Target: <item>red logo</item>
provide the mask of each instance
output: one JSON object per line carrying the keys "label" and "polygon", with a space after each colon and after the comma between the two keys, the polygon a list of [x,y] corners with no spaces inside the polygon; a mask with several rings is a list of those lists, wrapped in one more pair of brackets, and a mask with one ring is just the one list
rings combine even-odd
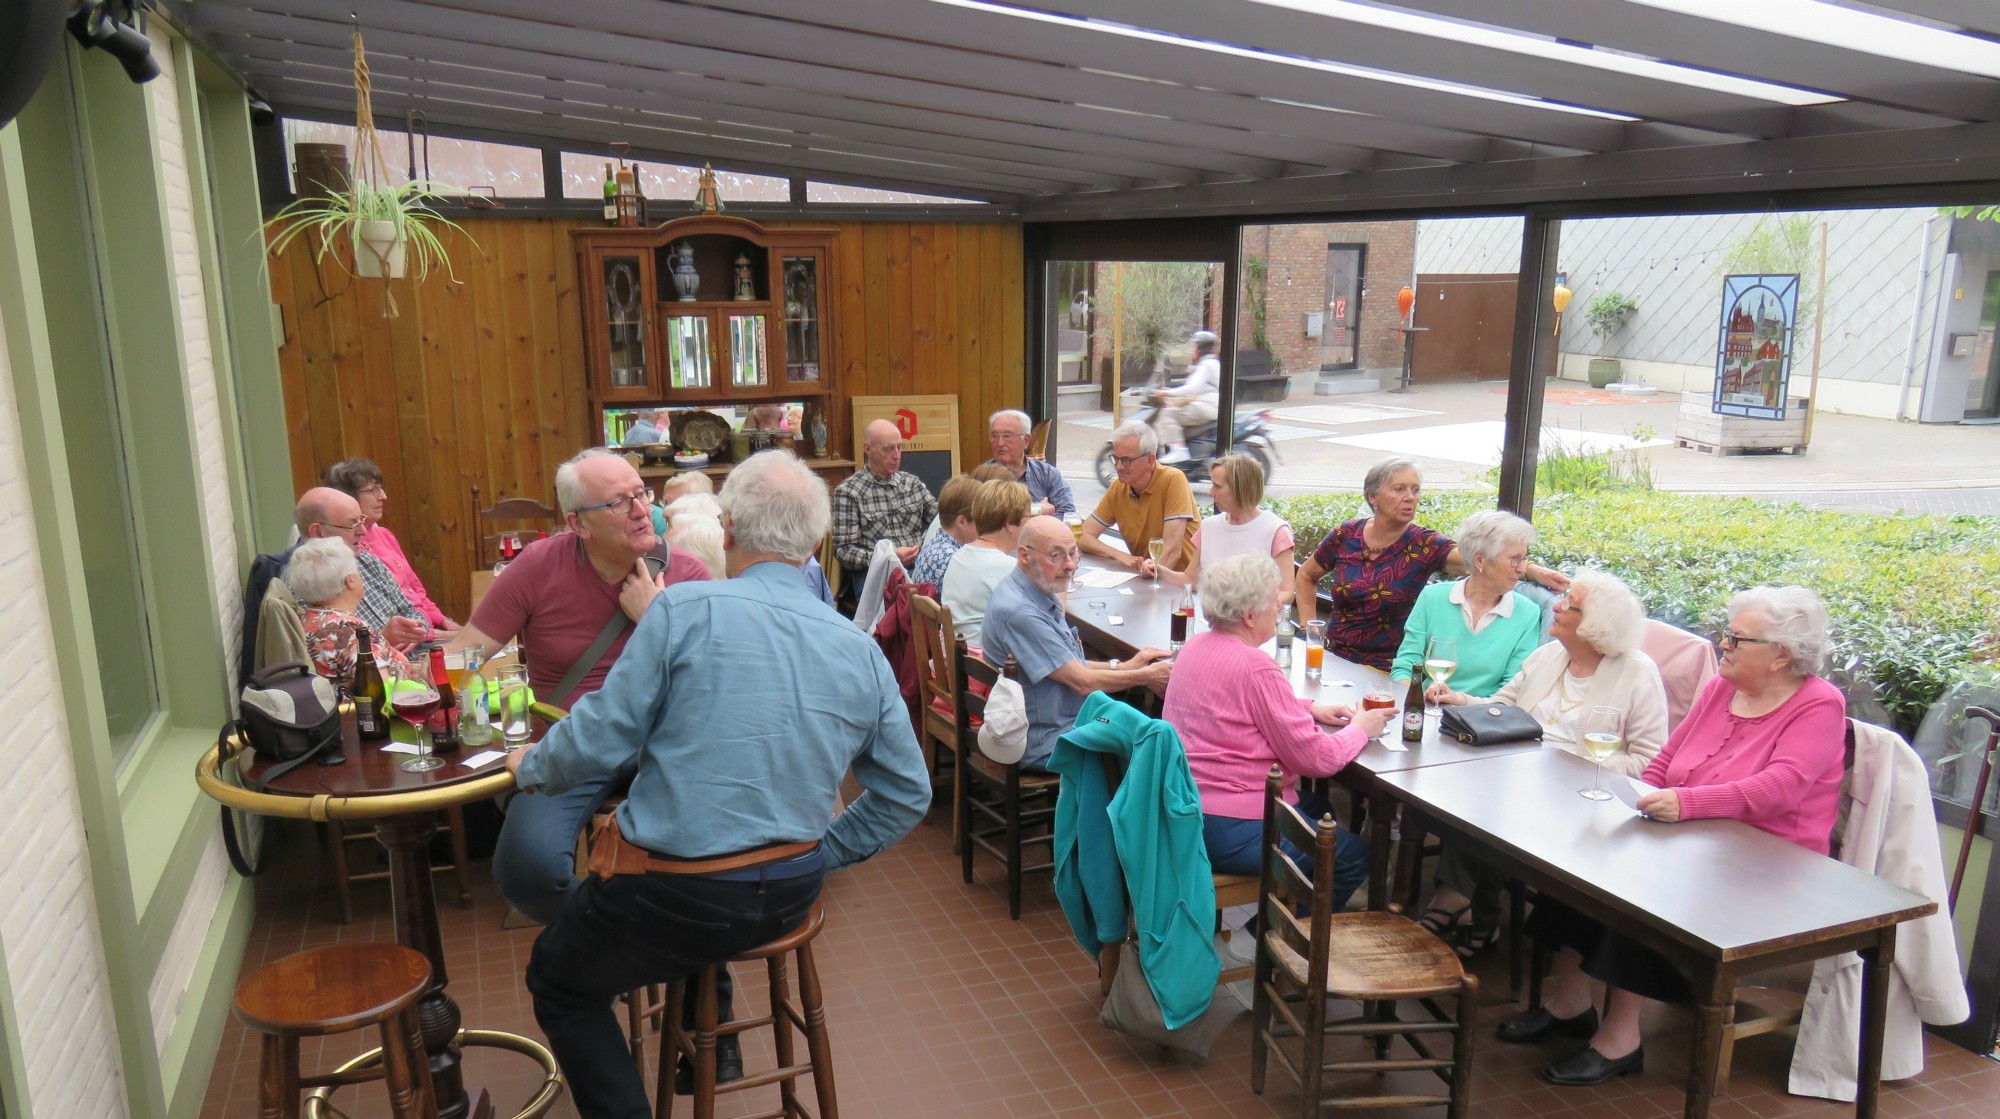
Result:
{"label": "red logo", "polygon": [[893,416],[893,420],[902,438],[906,440],[914,438],[918,430],[918,423],[916,414],[908,409],[898,409]]}

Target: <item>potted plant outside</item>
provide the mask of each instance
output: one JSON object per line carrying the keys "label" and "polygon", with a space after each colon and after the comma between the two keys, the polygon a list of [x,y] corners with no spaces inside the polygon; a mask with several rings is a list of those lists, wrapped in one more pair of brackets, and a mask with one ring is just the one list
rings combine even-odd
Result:
{"label": "potted plant outside", "polygon": [[1589,383],[1595,388],[1603,388],[1620,379],[1621,365],[1619,359],[1601,356],[1605,344],[1611,336],[1617,332],[1637,309],[1636,302],[1621,292],[1611,291],[1600,293],[1592,298],[1585,308],[1585,318],[1598,340],[1599,356],[1591,359],[1588,368]]}

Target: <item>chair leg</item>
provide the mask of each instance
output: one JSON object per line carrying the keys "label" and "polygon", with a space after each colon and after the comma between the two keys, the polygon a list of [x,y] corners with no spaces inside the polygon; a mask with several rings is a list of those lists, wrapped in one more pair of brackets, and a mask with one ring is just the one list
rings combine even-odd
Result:
{"label": "chair leg", "polygon": [[830,1042],[822,1004],[822,991],[810,943],[799,946],[797,953],[800,984],[800,996],[806,1024],[805,1031],[819,1109],[817,1119],[839,1119]]}
{"label": "chair leg", "polygon": [[963,882],[969,884],[973,882],[974,844],[971,837],[974,824],[970,803],[971,791],[969,787],[972,779],[967,776],[957,788],[957,793],[959,824],[957,840],[957,848],[961,861]]}
{"label": "chair leg", "polygon": [[1254,950],[1252,1010],[1251,1020],[1250,1083],[1254,1094],[1263,1095],[1269,1055],[1269,1043],[1267,1031],[1274,1025],[1269,985],[1272,981],[1272,966],[1268,960],[1260,938]]}
{"label": "chair leg", "polygon": [[301,1090],[298,1040],[294,1036],[266,1034],[262,1036],[259,1090],[258,1119],[299,1119]]}
{"label": "chair leg", "polygon": [[1468,975],[1464,980],[1457,1001],[1456,1013],[1457,1017],[1453,1040],[1452,1063],[1447,1119],[1464,1119],[1469,1107],[1476,1011],[1474,1003],[1477,990],[1477,979]]}
{"label": "chair leg", "polygon": [[687,980],[674,980],[668,983],[662,1000],[660,1053],[656,1068],[654,1119],[671,1119],[674,1101],[675,1066],[685,1047],[685,1036],[681,1025],[687,990]]}
{"label": "chair leg", "polygon": [[469,857],[463,807],[454,805],[447,810],[448,822],[455,877],[458,888],[460,908],[471,909],[473,899],[469,876]]}
{"label": "chair leg", "polygon": [[693,1065],[693,1112],[695,1119],[714,1119],[717,1081],[716,1052],[718,1017],[716,969],[722,964],[703,969],[696,981],[699,985]]}
{"label": "chair leg", "polygon": [[329,820],[325,826],[325,834],[330,838],[330,853],[340,914],[340,923],[344,925],[350,924],[352,919],[352,903],[344,824],[338,820]]}
{"label": "chair leg", "polygon": [[[781,954],[767,959],[768,994],[771,1011],[775,1060],[779,1070],[790,1068],[794,1062],[793,1036],[789,1014],[791,996],[785,957]],[[779,1082],[783,1119],[799,1119],[801,1113],[797,1097],[795,1080],[787,1079]]]}
{"label": "chair leg", "polygon": [[1007,888],[1010,919],[1019,921],[1021,910],[1022,880],[1022,849],[1021,794],[1018,768],[1010,767],[1005,806],[1006,817],[1005,848],[1007,855]]}
{"label": "chair leg", "polygon": [[1519,881],[1508,881],[1507,886],[1509,901],[1509,1000],[1518,1002],[1523,986],[1524,950],[1526,909],[1525,888]]}
{"label": "chair leg", "polygon": [[643,1082],[646,1071],[645,1050],[645,1026],[641,1004],[645,997],[645,987],[626,992],[625,1018],[629,1053]]}
{"label": "chair leg", "polygon": [[415,1009],[411,1008],[382,1023],[380,1031],[382,1040],[383,1064],[391,1114],[397,1119],[429,1119],[438,1113],[427,1057],[423,1047]]}

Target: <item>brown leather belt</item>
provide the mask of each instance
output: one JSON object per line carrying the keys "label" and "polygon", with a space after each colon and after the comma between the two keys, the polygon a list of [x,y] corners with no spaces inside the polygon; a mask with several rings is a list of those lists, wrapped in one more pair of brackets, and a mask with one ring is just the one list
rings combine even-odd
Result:
{"label": "brown leather belt", "polygon": [[587,870],[602,880],[618,875],[654,873],[697,876],[709,875],[797,858],[818,849],[818,841],[778,844],[732,854],[700,859],[679,859],[659,855],[631,843],[622,836],[615,813],[610,813],[594,829],[590,840]]}

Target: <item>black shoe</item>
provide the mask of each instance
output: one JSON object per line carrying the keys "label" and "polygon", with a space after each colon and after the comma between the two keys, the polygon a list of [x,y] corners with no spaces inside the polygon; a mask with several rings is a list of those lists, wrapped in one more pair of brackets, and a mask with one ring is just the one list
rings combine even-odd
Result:
{"label": "black shoe", "polygon": [[[742,1079],[744,1075],[739,1039],[733,1035],[718,1038],[716,1044],[716,1059],[717,1083],[722,1084]],[[692,1096],[694,1089],[694,1071],[691,1063],[684,1057],[677,1062],[674,1083],[675,1095]]]}
{"label": "black shoe", "polygon": [[1619,1058],[1607,1058],[1589,1045],[1578,1053],[1548,1065],[1541,1071],[1542,1078],[1549,1083],[1561,1086],[1592,1086],[1600,1084],[1614,1077],[1640,1073],[1643,1068],[1643,1046],[1634,1049],[1631,1053]]}
{"label": "black shoe", "polygon": [[1544,1008],[1537,1008],[1504,1021],[1497,1027],[1497,1035],[1501,1040],[1512,1043],[1533,1043],[1552,1037],[1574,1037],[1587,1039],[1594,1035],[1598,1027],[1598,1013],[1593,1007],[1571,1018],[1557,1018]]}

